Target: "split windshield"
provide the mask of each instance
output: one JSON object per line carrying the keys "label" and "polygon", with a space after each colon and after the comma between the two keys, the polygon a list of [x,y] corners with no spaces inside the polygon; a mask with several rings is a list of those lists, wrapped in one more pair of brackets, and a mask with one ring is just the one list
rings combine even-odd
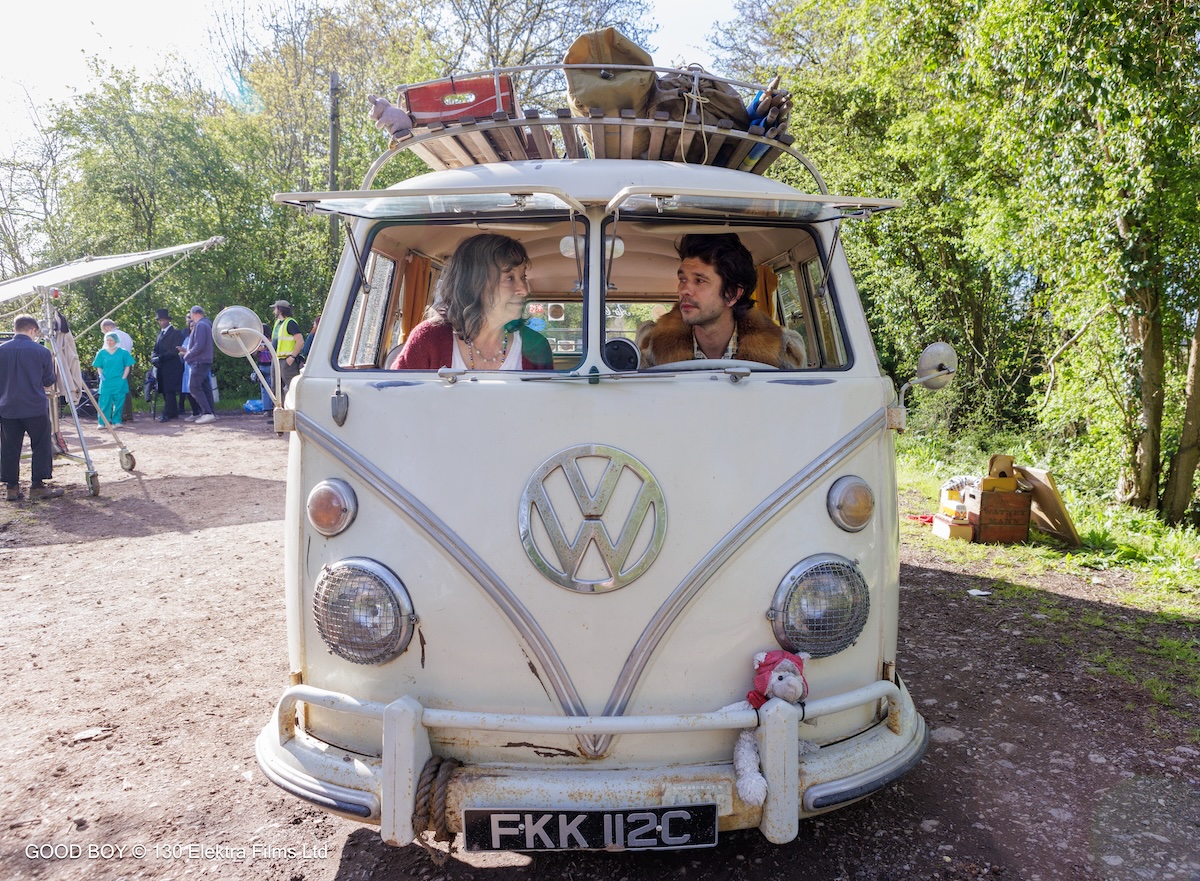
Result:
{"label": "split windshield", "polygon": [[[689,318],[702,317],[703,292],[685,291],[681,310],[679,245],[684,236],[733,236],[746,250],[753,287],[752,316],[736,321],[740,333],[722,357],[765,362],[777,346],[791,355],[770,367],[792,370],[839,369],[850,363],[834,286],[824,282],[825,245],[816,236],[829,206],[798,203],[766,206],[764,212],[792,212],[776,225],[698,222],[676,216],[677,209],[638,194],[629,198],[617,222],[611,216],[603,223],[604,252],[596,239],[601,231],[580,212],[548,196],[525,204],[515,219],[511,199],[490,218],[475,216],[471,223],[379,220],[368,232],[353,296],[341,316],[335,363],[338,370],[438,371],[439,366],[479,371],[578,371],[589,359],[602,373],[647,367],[646,334],[657,332],[657,358],[694,357],[701,352]],[[609,356],[613,345],[624,348],[626,360],[640,348],[640,364]],[[729,205],[701,205],[704,213],[728,212]],[[423,196],[423,203],[407,207],[429,209],[431,197]],[[381,214],[396,209],[380,203]]]}

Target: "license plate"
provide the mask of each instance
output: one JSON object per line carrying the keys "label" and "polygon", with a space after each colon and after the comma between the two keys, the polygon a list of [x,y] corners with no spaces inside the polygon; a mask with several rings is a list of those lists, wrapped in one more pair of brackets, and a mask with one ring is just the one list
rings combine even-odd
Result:
{"label": "license plate", "polygon": [[465,850],[472,851],[630,850],[699,848],[716,846],[717,841],[717,807],[714,803],[612,810],[465,809],[463,817]]}

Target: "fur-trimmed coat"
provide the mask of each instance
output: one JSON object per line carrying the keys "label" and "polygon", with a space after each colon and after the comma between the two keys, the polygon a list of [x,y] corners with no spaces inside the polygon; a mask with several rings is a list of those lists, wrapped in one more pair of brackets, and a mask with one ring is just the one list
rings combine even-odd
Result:
{"label": "fur-trimmed coat", "polygon": [[[737,359],[768,364],[776,367],[796,369],[807,366],[806,348],[802,337],[794,331],[780,327],[760,310],[752,308],[737,323]],[[652,324],[639,332],[639,343],[644,367],[694,359],[693,329],[684,323],[681,312],[677,306]]]}

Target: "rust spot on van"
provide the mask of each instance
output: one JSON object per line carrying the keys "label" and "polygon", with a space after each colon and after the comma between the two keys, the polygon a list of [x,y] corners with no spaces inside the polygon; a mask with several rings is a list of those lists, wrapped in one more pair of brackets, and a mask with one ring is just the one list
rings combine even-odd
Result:
{"label": "rust spot on van", "polygon": [[541,686],[548,699],[552,699],[550,694],[544,683],[536,666],[522,647],[522,654],[526,657],[527,665],[531,672],[535,677]]}
{"label": "rust spot on van", "polygon": [[418,635],[421,653],[420,660],[420,665],[423,670],[425,668],[426,656],[426,641],[423,635],[423,631],[418,626]]}
{"label": "rust spot on van", "polygon": [[532,749],[537,756],[542,758],[565,757],[573,758],[578,756],[579,752],[561,748],[536,744],[529,742],[508,742],[503,745],[507,748],[527,748]]}

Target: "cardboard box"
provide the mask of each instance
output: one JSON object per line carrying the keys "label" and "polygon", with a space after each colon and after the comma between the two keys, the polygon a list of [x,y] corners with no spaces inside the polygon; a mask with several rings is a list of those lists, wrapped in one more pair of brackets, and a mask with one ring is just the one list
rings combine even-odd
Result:
{"label": "cardboard box", "polygon": [[969,522],[955,520],[941,513],[936,513],[933,518],[932,530],[934,535],[946,539],[953,539],[972,542],[974,530]]}
{"label": "cardboard box", "polygon": [[985,543],[1018,543],[1028,540],[1032,495],[1026,492],[986,492],[975,488],[967,490],[966,499],[968,518],[975,531],[975,541]]}
{"label": "cardboard box", "polygon": [[940,491],[939,510],[949,517],[955,516],[957,506],[963,504],[962,491],[954,489],[944,489]]}
{"label": "cardboard box", "polygon": [[980,489],[985,492],[995,491],[1000,492],[1015,492],[1017,489],[1017,481],[1016,477],[983,477],[980,485]]}

